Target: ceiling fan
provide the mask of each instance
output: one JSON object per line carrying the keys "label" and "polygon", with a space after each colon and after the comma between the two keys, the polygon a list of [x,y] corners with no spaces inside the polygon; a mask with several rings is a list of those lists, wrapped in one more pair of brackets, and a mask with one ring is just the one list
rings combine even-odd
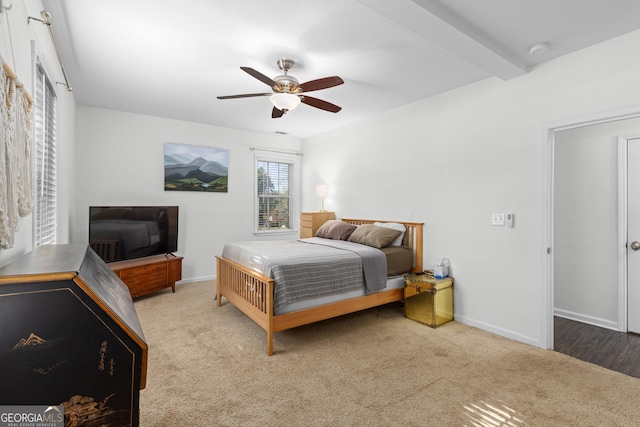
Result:
{"label": "ceiling fan", "polygon": [[230,99],[265,96],[269,96],[274,106],[272,112],[272,118],[279,118],[296,107],[301,102],[316,108],[335,113],[341,110],[341,107],[320,99],[305,95],[309,92],[329,88],[343,84],[344,82],[340,77],[336,76],[327,77],[313,80],[300,84],[296,78],[287,73],[294,66],[294,61],[290,59],[281,59],[276,62],[278,66],[284,73],[277,76],[272,79],[250,67],[239,67],[244,71],[250,75],[271,87],[273,93],[257,93],[223,96],[218,96],[217,99]]}

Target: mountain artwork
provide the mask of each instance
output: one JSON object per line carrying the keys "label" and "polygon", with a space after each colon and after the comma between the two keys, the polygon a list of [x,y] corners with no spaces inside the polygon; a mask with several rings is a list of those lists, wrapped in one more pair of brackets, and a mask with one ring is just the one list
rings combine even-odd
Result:
{"label": "mountain artwork", "polygon": [[228,192],[228,185],[229,151],[224,149],[171,143],[167,142],[164,146],[165,191],[189,191],[212,192]]}

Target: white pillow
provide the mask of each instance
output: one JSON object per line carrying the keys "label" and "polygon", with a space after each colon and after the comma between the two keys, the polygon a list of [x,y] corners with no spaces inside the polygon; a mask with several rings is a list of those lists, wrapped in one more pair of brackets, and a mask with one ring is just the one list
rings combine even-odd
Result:
{"label": "white pillow", "polygon": [[396,230],[401,231],[401,233],[399,237],[394,240],[391,244],[391,246],[401,246],[404,236],[406,229],[406,228],[403,224],[390,222],[388,223],[378,222],[374,222],[373,225],[392,229]]}

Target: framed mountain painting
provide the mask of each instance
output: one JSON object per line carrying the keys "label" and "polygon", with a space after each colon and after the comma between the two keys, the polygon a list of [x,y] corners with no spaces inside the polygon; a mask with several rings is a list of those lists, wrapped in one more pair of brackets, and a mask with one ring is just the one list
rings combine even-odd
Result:
{"label": "framed mountain painting", "polygon": [[229,151],[224,149],[180,144],[166,142],[164,146],[165,191],[188,191],[211,192],[228,192],[228,184]]}

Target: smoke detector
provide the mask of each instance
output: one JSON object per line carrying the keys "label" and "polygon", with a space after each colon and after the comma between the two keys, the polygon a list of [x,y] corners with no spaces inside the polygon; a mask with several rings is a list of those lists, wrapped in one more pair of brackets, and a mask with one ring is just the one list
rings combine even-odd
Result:
{"label": "smoke detector", "polygon": [[537,56],[535,55],[540,55],[547,52],[549,49],[549,45],[546,43],[538,43],[530,47],[529,51],[530,55]]}

